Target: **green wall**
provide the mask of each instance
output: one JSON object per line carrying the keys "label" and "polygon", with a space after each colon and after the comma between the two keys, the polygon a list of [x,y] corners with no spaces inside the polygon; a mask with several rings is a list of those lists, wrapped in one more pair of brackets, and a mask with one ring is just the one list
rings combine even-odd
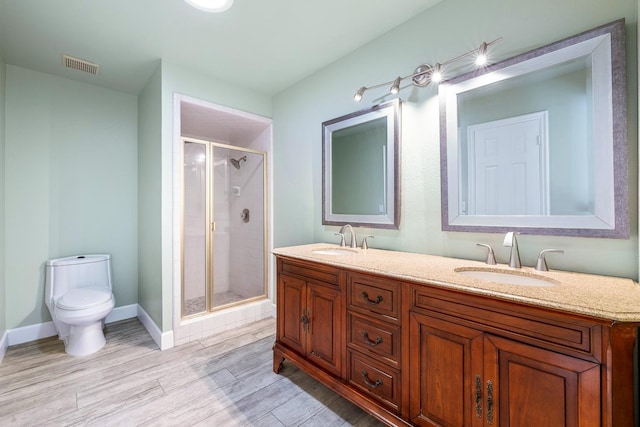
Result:
{"label": "green wall", "polygon": [[6,135],[5,144],[6,224],[6,302],[6,327],[10,329],[51,320],[44,302],[44,266],[47,259],[83,253],[111,253],[114,291],[117,307],[132,304],[138,301],[137,215],[137,97],[9,65],[6,69]]}
{"label": "green wall", "polygon": [[[636,38],[637,0],[596,1],[568,0],[561,2],[546,0],[535,2],[491,0],[448,0],[440,3],[347,56],[275,96],[273,102],[274,134],[275,247],[316,241],[337,242],[334,233],[337,228],[321,225],[321,179],[322,175],[321,122],[391,99],[383,88],[366,93],[362,103],[354,103],[352,96],[357,88],[391,80],[399,75],[406,75],[423,63],[443,62],[478,46],[482,42],[504,37],[492,50],[495,59],[503,59],[621,18],[627,19],[627,62],[629,131],[631,240],[594,239],[522,235],[519,240],[523,265],[533,265],[540,249],[555,247],[565,249],[565,254],[554,256],[549,262],[553,268],[638,278],[637,183],[637,42]],[[501,246],[503,236],[498,234],[445,232],[441,231],[440,188],[439,113],[437,87],[422,88],[408,87],[399,92],[403,101],[401,171],[402,215],[400,230],[358,230],[358,235],[375,234],[374,247],[481,260],[484,252],[474,244],[480,242],[493,244],[499,262],[505,262],[509,250]]]}
{"label": "green wall", "polygon": [[7,328],[6,325],[5,272],[5,229],[4,225],[5,213],[5,163],[4,159],[5,145],[5,93],[6,89],[5,78],[5,65],[2,59],[2,53],[0,50],[0,339],[2,338]]}
{"label": "green wall", "polygon": [[162,137],[161,67],[159,66],[139,96],[138,101],[138,263],[138,303],[149,315],[158,326],[162,325],[162,300],[161,287],[162,283],[161,272],[162,268],[161,247],[161,146]]}
{"label": "green wall", "polygon": [[194,72],[183,67],[163,61],[161,67],[162,116],[161,121],[162,131],[160,180],[155,182],[162,186],[154,189],[160,191],[162,196],[160,209],[162,234],[160,264],[154,267],[161,270],[161,286],[148,291],[149,298],[162,301],[162,322],[156,322],[163,332],[172,330],[173,309],[174,273],[174,257],[173,224],[174,224],[173,171],[178,153],[175,149],[176,138],[179,138],[179,130],[174,129],[174,98],[175,94],[186,95],[201,100],[267,117],[271,116],[271,97],[264,94],[229,84],[205,74]]}

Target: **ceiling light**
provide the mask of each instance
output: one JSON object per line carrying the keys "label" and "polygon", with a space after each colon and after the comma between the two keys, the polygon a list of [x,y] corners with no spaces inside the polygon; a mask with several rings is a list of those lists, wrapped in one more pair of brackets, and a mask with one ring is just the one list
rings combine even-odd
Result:
{"label": "ceiling light", "polygon": [[357,102],[361,101],[361,100],[366,89],[367,88],[363,86],[356,92],[354,96],[354,100]]}
{"label": "ceiling light", "polygon": [[217,13],[227,11],[233,4],[233,0],[183,0],[187,3],[197,9],[207,12]]}

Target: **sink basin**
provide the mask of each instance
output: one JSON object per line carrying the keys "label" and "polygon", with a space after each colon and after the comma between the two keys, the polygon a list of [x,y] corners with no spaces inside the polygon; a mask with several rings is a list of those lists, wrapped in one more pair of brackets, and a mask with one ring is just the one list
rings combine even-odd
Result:
{"label": "sink basin", "polygon": [[459,274],[470,277],[486,281],[513,285],[526,286],[535,286],[539,287],[550,286],[554,286],[558,283],[541,277],[535,277],[504,271],[460,269],[454,270]]}
{"label": "sink basin", "polygon": [[321,249],[313,250],[312,252],[313,254],[324,255],[332,255],[336,256],[345,255],[353,255],[358,253],[359,252],[355,249],[343,248],[323,248],[325,249]]}

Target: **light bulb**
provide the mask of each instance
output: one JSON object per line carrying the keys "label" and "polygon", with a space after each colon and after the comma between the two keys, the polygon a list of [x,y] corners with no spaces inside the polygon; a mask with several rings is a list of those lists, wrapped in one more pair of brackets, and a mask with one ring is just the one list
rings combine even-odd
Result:
{"label": "light bulb", "polygon": [[487,45],[484,41],[478,50],[478,54],[474,63],[478,66],[482,66],[486,65],[488,60],[487,55]]}
{"label": "light bulb", "polygon": [[431,76],[431,81],[435,83],[440,83],[443,79],[443,77],[441,69],[441,66],[438,62],[435,66]]}
{"label": "light bulb", "polygon": [[360,102],[362,100],[364,92],[365,92],[366,88],[364,86],[357,90],[357,91],[354,95],[354,99],[356,102]]}

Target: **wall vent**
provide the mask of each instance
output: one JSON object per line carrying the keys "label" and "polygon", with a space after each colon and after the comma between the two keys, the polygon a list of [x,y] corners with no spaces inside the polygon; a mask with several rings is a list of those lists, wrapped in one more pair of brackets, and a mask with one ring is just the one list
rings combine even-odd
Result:
{"label": "wall vent", "polygon": [[66,68],[69,68],[95,75],[97,75],[99,70],[99,65],[94,63],[67,55],[63,53],[63,63]]}

